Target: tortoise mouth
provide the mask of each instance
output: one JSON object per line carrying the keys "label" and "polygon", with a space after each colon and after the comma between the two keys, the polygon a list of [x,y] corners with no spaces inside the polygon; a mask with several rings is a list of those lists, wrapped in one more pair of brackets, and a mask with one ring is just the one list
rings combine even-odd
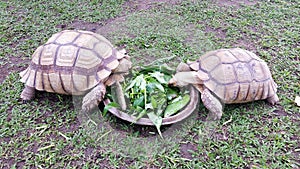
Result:
{"label": "tortoise mouth", "polygon": [[125,75],[130,74],[130,73],[129,69],[128,71],[123,71],[114,72],[112,73],[120,75],[123,74],[127,74]]}

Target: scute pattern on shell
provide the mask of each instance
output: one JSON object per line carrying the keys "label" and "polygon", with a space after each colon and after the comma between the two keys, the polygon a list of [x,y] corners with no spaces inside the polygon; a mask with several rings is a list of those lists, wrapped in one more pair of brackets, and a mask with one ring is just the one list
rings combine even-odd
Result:
{"label": "scute pattern on shell", "polygon": [[199,78],[203,81],[204,86],[206,87],[221,99],[223,103],[229,104],[232,103],[240,103],[247,102],[255,100],[262,100],[270,97],[276,94],[277,86],[273,79],[269,70],[266,63],[253,53],[239,48],[235,48],[233,49],[222,49],[210,52],[204,55],[196,62],[194,62],[189,65],[192,70],[198,71]]}
{"label": "scute pattern on shell", "polygon": [[32,60],[29,67],[20,74],[22,78],[21,81],[28,86],[33,87],[38,90],[63,94],[81,95],[87,90],[92,88],[100,82],[105,81],[112,72],[119,64],[118,58],[121,57],[118,52],[108,40],[100,35],[92,32],[84,31],[66,30],[55,34],[43,45],[37,48],[32,57]]}

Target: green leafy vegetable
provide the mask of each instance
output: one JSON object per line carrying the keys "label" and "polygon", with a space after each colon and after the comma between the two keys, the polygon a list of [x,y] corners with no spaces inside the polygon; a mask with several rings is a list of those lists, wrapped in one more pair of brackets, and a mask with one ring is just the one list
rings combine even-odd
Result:
{"label": "green leafy vegetable", "polygon": [[128,109],[126,111],[127,113],[136,116],[135,121],[137,121],[147,115],[156,127],[160,136],[162,136],[160,129],[164,117],[170,116],[175,114],[187,104],[189,100],[189,95],[181,92],[178,88],[168,86],[168,82],[170,79],[173,72],[169,67],[165,66],[152,66],[150,67],[145,67],[142,69],[133,73],[133,78],[128,81],[122,84],[125,92],[125,96],[129,101]]}
{"label": "green leafy vegetable", "polygon": [[151,97],[151,103],[153,108],[156,109],[158,104],[155,98],[153,97]]}
{"label": "green leafy vegetable", "polygon": [[103,116],[105,116],[108,110],[112,108],[119,108],[119,104],[118,104],[114,102],[111,102],[109,103],[104,107],[103,112]]}
{"label": "green leafy vegetable", "polygon": [[144,107],[145,105],[144,100],[144,98],[145,100],[144,95],[143,95],[138,98],[134,100],[133,105],[135,107],[139,106],[140,107]]}
{"label": "green leafy vegetable", "polygon": [[180,110],[184,107],[185,107],[188,102],[189,102],[190,98],[190,96],[186,94],[183,98],[175,102],[168,105],[165,111],[165,113],[164,117],[168,117],[174,114]]}
{"label": "green leafy vegetable", "polygon": [[155,72],[153,73],[149,73],[149,75],[157,79],[159,83],[163,84],[167,84],[167,82],[164,78],[164,74],[160,72]]}
{"label": "green leafy vegetable", "polygon": [[157,87],[156,88],[163,92],[165,91],[163,86],[159,83],[154,82],[153,84]]}
{"label": "green leafy vegetable", "polygon": [[135,121],[137,121],[145,115],[147,114],[147,112],[144,108],[138,115],[135,119]]}
{"label": "green leafy vegetable", "polygon": [[162,134],[160,130],[161,124],[162,126],[162,121],[163,121],[161,116],[157,116],[154,112],[149,112],[151,113],[147,113],[148,118],[151,120],[156,127],[161,138],[163,138]]}

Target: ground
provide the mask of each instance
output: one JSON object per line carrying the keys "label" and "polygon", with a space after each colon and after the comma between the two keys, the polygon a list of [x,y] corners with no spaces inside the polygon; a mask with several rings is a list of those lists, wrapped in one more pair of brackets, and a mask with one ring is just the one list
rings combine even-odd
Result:
{"label": "ground", "polygon": [[[278,0],[267,2],[248,0],[240,1],[236,0],[194,1],[164,0],[131,1],[67,1],[63,3],[59,1],[50,2],[41,0],[41,2],[16,2],[0,1],[1,12],[0,27],[0,45],[3,50],[0,53],[0,80],[1,86],[0,107],[0,168],[149,168],[300,168],[299,108],[293,102],[294,97],[300,94],[300,69],[299,48],[300,37],[299,2]],[[64,29],[79,29],[100,32],[109,38],[116,45],[127,49],[136,65],[154,62],[162,58],[171,58],[162,61],[176,65],[179,61],[193,60],[209,50],[220,48],[241,47],[254,52],[267,62],[278,87],[278,94],[281,100],[279,105],[273,107],[262,101],[246,104],[226,105],[222,119],[215,124],[204,123],[207,111],[200,102],[195,117],[184,125],[178,139],[172,137],[166,138],[167,149],[160,143],[156,146],[139,140],[154,142],[151,138],[155,134],[155,127],[146,127],[130,124],[109,115],[103,119],[100,112],[94,112],[95,117],[83,125],[84,118],[76,114],[73,97],[42,92],[38,92],[35,100],[23,105],[19,97],[23,87],[17,73],[26,68],[35,49],[42,44],[53,34]],[[144,153],[139,150],[128,142],[144,144],[150,148]],[[112,132],[119,135],[113,141],[108,138]],[[162,131],[168,131],[173,126],[166,126]],[[107,125],[104,132],[99,124]],[[139,138],[137,142],[125,138]],[[104,119],[105,123],[97,122]],[[123,150],[134,147],[132,150]]]}

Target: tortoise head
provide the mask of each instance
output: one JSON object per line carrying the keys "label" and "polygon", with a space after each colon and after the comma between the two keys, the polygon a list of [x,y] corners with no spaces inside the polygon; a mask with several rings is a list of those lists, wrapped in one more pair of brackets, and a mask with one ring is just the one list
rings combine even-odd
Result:
{"label": "tortoise head", "polygon": [[191,70],[189,65],[185,63],[181,62],[178,66],[177,65],[176,72],[183,72],[190,71]]}
{"label": "tortoise head", "polygon": [[114,84],[116,82],[120,82],[124,81],[124,75],[127,75],[132,66],[132,62],[130,60],[130,56],[127,55],[125,49],[123,49],[117,52],[117,57],[119,61],[119,64],[116,69],[113,70],[112,75],[106,80],[105,85],[110,86]]}
{"label": "tortoise head", "polygon": [[196,71],[193,71],[189,70],[191,71],[182,72],[178,72],[170,79],[168,83],[169,85],[181,87],[186,86],[190,84],[195,85],[199,84],[203,84],[203,82],[199,77]]}
{"label": "tortoise head", "polygon": [[185,86],[189,84],[188,82],[185,82],[186,74],[189,76],[190,76],[190,73],[185,73],[187,72],[191,72],[191,70],[188,64],[182,62],[180,63],[179,64],[176,69],[176,74],[172,76],[172,78],[170,79],[168,84],[173,86],[177,86],[181,87]]}
{"label": "tortoise head", "polygon": [[118,51],[118,55],[117,57],[119,60],[119,64],[117,68],[113,71],[113,73],[120,74],[127,74],[131,68],[132,66],[132,62],[130,60],[130,56],[128,56],[125,49],[121,49],[123,50]]}

